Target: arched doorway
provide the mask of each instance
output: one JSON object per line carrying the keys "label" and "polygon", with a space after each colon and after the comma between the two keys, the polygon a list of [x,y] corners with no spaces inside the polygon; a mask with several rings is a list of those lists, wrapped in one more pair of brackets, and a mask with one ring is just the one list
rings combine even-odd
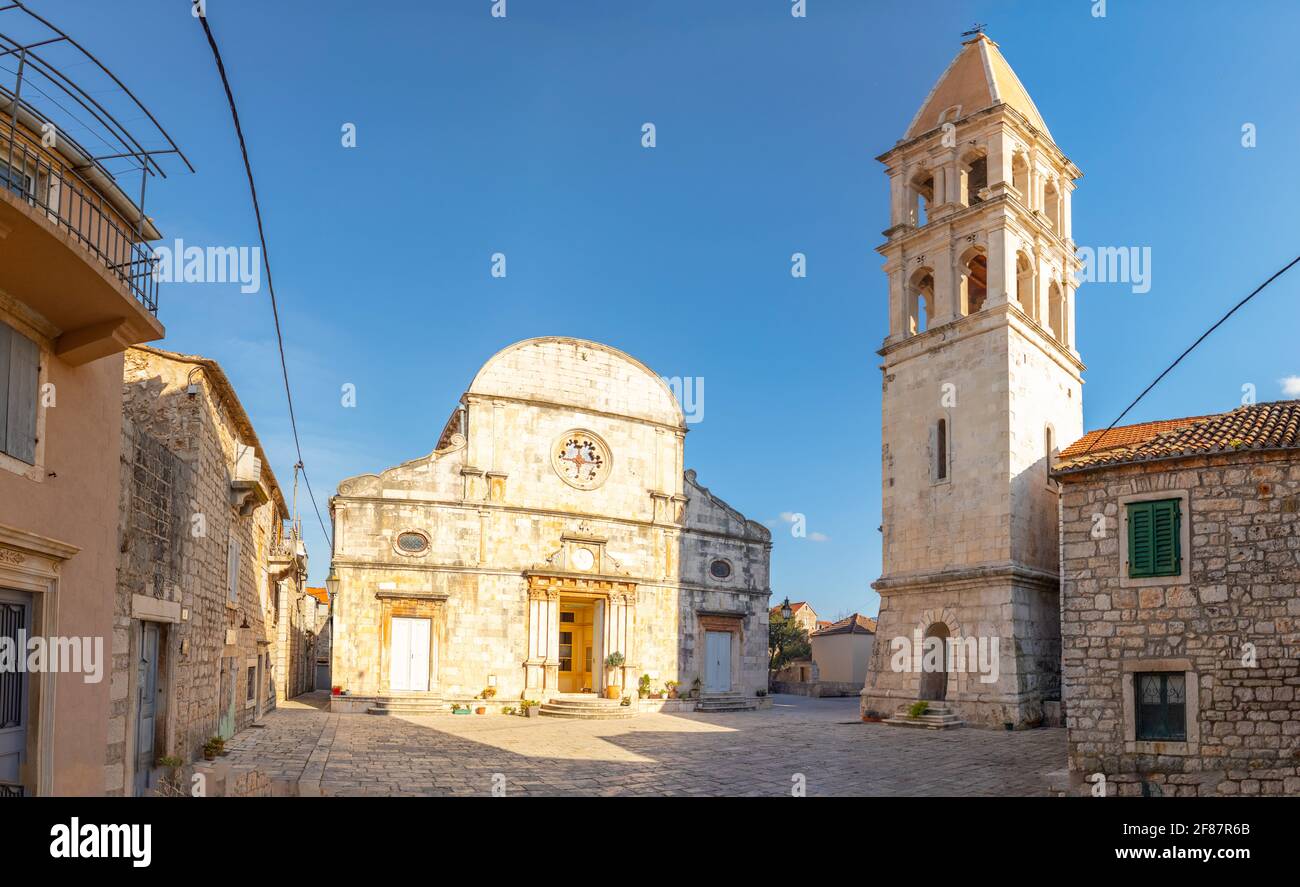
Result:
{"label": "arched doorway", "polygon": [[933,623],[926,629],[922,653],[922,662],[923,666],[920,683],[919,699],[930,701],[943,701],[946,697],[948,670],[947,650],[948,628],[945,623]]}

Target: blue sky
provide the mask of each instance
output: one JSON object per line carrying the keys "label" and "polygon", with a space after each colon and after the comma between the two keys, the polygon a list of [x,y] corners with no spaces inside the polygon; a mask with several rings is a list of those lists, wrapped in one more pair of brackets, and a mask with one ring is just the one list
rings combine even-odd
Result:
{"label": "blue sky", "polygon": [[[879,606],[868,585],[880,573],[879,346],[886,331],[885,282],[875,250],[888,223],[886,181],[874,157],[894,144],[974,21],[984,22],[1038,105],[1059,145],[1084,171],[1072,204],[1079,245],[1151,247],[1152,288],[1142,296],[1119,284],[1083,286],[1078,300],[1078,345],[1086,363],[1085,426],[1104,426],[1213,319],[1297,253],[1296,158],[1300,153],[1296,3],[1109,0],[1100,19],[1091,0],[1004,2],[807,0],[807,18],[791,18],[789,0],[609,3],[508,0],[506,19],[490,17],[491,0],[361,3],[332,0],[209,0],[209,17],[230,71],[262,197],[305,458],[322,511],[340,479],[426,454],[477,368],[500,347],[528,336],[563,334],[611,343],[665,375],[705,378],[704,418],[687,437],[687,463],[709,487],[751,518],[774,523],[773,597],[809,600],[824,618]],[[199,170],[150,187],[149,209],[167,238],[199,245],[253,245],[257,238],[232,129],[206,42],[185,0],[30,0],[102,58],[152,108]],[[231,376],[286,488],[295,463],[266,295],[242,295],[235,285],[164,284],[160,303],[169,348],[216,358]],[[1300,270],[1274,284],[1198,350],[1125,421],[1230,410],[1253,383],[1261,401],[1282,398],[1281,378],[1299,374]],[[309,510],[304,512],[315,583],[328,571],[328,547]],[[780,514],[805,514],[808,537],[792,538]],[[807,279],[790,277],[792,252],[808,255]],[[507,254],[507,278],[489,275],[492,253]],[[656,124],[657,148],[641,148],[642,123]],[[357,125],[357,148],[341,147],[343,124]],[[1257,148],[1241,146],[1243,124],[1255,124]],[[357,407],[340,405],[345,383],[356,385]]]}

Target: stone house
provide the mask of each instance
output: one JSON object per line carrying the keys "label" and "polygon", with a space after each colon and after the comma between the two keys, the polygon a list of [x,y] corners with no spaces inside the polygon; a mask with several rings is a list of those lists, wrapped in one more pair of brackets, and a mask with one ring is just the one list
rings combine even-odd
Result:
{"label": "stone house", "polygon": [[[821,622],[812,607],[806,601],[790,602],[791,619],[800,627],[810,634],[818,628]],[[778,618],[784,605],[784,604],[770,608],[769,619]]]}
{"label": "stone house", "polygon": [[889,715],[923,698],[955,721],[1000,728],[1037,726],[1058,702],[1060,660],[1057,495],[1048,473],[1057,444],[1082,435],[1082,370],[1074,326],[1076,251],[1071,232],[1072,192],[1081,172],[1056,145],[1039,110],[992,40],[979,32],[964,43],[896,144],[879,157],[890,182],[889,225],[880,248],[887,280],[889,331],[882,345],[882,574],[873,586],[881,596],[878,637],[862,692],[862,712]]}
{"label": "stone house", "polygon": [[[547,337],[517,342],[495,355],[479,370],[430,454],[383,471],[343,480],[331,501],[338,589],[334,602],[331,681],[349,694],[331,699],[336,709],[360,710],[404,700],[443,710],[440,699],[469,699],[491,689],[498,703],[549,699],[619,687],[632,696],[642,674],[658,687],[670,680],[750,699],[766,685],[770,532],[732,509],[683,468],[686,427],[681,409],[665,382],[634,358],[606,345],[572,338]],[[623,665],[606,668],[606,658],[621,653]]]}
{"label": "stone house", "polygon": [[147,794],[157,780],[157,759],[172,755],[187,763],[201,757],[204,742],[212,735],[231,736],[304,687],[305,661],[314,661],[309,632],[315,632],[315,599],[305,594],[306,552],[283,494],[250,421],[226,375],[214,360],[146,347],[128,348],[120,391],[122,419],[120,510],[116,594],[113,610],[112,669],[105,785],[108,794]]}
{"label": "stone house", "polygon": [[[141,112],[128,113],[130,130],[108,126],[92,113],[65,127],[63,112],[95,93],[110,104],[124,98],[119,85],[84,55],[73,79],[56,79],[25,57],[24,45],[60,44],[83,54],[54,27],[15,3],[0,9],[0,36],[9,56],[0,93],[0,642],[25,658],[37,640],[60,645],[58,668],[0,668],[0,796],[99,795],[104,791],[104,749],[110,737],[108,657],[116,566],[123,351],[131,344],[162,338],[157,286],[149,273],[150,242],[162,236],[135,197],[143,199],[138,168],[120,181],[93,157],[125,151],[112,165],[119,170],[141,160],[130,143],[166,145],[165,135]],[[91,151],[66,133],[74,131],[96,146]]]}
{"label": "stone house", "polygon": [[330,675],[331,641],[331,609],[329,596],[326,587],[309,587],[305,590],[316,601],[315,612],[316,625],[314,643],[314,660],[313,689],[318,690],[329,690],[332,686]]}
{"label": "stone house", "polygon": [[1092,793],[1098,784],[1110,795],[1243,795],[1300,793],[1300,400],[1243,406],[1228,413],[1128,426],[1089,434],[1063,451],[1053,473],[1061,486],[1063,696],[1068,734],[1068,782],[1061,791]]}

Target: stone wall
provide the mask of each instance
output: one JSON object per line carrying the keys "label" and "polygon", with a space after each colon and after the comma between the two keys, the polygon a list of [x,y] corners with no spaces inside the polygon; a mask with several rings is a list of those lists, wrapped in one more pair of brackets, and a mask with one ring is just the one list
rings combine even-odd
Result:
{"label": "stone wall", "polygon": [[[214,735],[232,736],[285,696],[277,666],[282,623],[292,624],[285,605],[299,595],[295,560],[273,552],[287,515],[273,474],[263,461],[258,491],[242,502],[233,494],[232,477],[239,448],[252,444],[246,416],[216,366],[136,347],[127,351],[123,393],[124,431],[118,575],[114,619],[110,738],[104,780],[110,794],[131,794],[137,761],[138,668],[145,622],[159,625],[159,688],[152,757],[175,756],[187,762],[201,758],[203,742]],[[228,597],[228,560],[233,541],[239,542],[235,601]],[[249,699],[249,668],[252,672],[253,696]]]}
{"label": "stone wall", "polygon": [[[1096,773],[1105,776],[1110,794],[1197,795],[1300,794],[1300,467],[1293,452],[1276,454],[1246,453],[1108,468],[1063,477],[1064,587],[1062,598],[1063,690],[1069,741],[1069,770],[1074,791],[1085,792]],[[1121,568],[1120,497],[1172,498],[1187,492],[1183,520],[1187,524],[1186,575],[1159,580],[1126,580]],[[1188,682],[1188,741],[1184,743],[1141,743],[1131,739],[1131,683],[1134,670],[1182,671],[1195,681]]]}

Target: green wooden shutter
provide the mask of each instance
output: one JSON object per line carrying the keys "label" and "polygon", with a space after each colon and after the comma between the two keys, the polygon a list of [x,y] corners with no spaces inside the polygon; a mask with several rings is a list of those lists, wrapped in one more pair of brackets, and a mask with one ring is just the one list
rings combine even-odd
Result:
{"label": "green wooden shutter", "polygon": [[1152,541],[1152,503],[1148,502],[1128,504],[1129,575],[1132,579],[1153,576],[1154,556]]}
{"label": "green wooden shutter", "polygon": [[1181,520],[1180,499],[1130,503],[1127,507],[1128,513],[1129,577],[1134,578],[1180,575],[1181,569],[1180,531]]}
{"label": "green wooden shutter", "polygon": [[1166,500],[1152,503],[1152,575],[1178,575],[1180,571],[1179,530],[1179,500]]}

